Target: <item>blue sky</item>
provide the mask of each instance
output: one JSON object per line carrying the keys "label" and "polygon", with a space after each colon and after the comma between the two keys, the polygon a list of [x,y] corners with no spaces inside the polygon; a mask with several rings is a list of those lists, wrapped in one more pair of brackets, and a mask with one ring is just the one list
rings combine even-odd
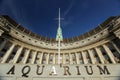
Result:
{"label": "blue sky", "polygon": [[49,37],[55,38],[56,36],[57,29],[58,25],[58,21],[54,19],[58,17],[58,9],[61,8],[61,17],[65,19],[61,22],[61,25],[63,33],[63,37],[65,38],[69,38],[74,36],[78,36],[94,28],[98,25],[102,23],[104,21],[109,17],[111,16],[115,16],[120,15],[120,0],[0,0],[0,15],[8,15],[18,23],[30,30],[38,34]]}

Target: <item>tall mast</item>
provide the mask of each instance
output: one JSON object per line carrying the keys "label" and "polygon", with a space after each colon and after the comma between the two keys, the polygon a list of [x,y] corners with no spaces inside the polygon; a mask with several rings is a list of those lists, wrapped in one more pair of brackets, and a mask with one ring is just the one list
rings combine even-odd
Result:
{"label": "tall mast", "polygon": [[61,21],[60,14],[60,7],[59,9],[59,16],[58,20],[59,18],[58,23],[59,25],[58,26],[60,29],[60,19]]}
{"label": "tall mast", "polygon": [[62,40],[63,42],[62,30],[60,24],[61,19],[60,14],[60,9],[59,7],[59,11],[58,22],[58,29],[57,30],[56,41],[58,41],[58,64],[60,64],[61,57],[60,56],[60,52],[61,46],[60,45]]}

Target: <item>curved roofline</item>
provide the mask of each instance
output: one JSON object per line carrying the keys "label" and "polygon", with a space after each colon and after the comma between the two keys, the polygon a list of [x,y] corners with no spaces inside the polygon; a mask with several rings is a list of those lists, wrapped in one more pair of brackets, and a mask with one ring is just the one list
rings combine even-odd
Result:
{"label": "curved roofline", "polygon": [[[112,16],[110,17],[102,23],[101,22],[100,26],[98,26],[95,28],[81,35],[70,38],[65,38],[63,39],[63,43],[75,42],[76,41],[82,40],[95,34],[106,28],[110,25],[112,20],[116,18],[117,17]],[[55,39],[56,38],[43,37],[45,36],[39,35],[25,28],[16,22],[7,15],[2,15],[2,17],[4,17],[8,22],[9,23],[13,25],[12,27],[13,27],[18,30],[21,31],[21,32],[26,34],[30,36],[39,40],[45,41],[48,42],[56,42]]]}

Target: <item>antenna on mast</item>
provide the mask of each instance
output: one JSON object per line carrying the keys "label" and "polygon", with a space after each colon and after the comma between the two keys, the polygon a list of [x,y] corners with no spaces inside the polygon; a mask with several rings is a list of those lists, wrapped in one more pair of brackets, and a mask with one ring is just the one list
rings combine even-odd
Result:
{"label": "antenna on mast", "polygon": [[60,19],[61,21],[60,14],[60,9],[59,7],[59,12],[58,23],[59,24],[58,27],[60,27]]}
{"label": "antenna on mast", "polygon": [[56,41],[58,41],[58,64],[60,64],[61,56],[60,58],[60,53],[61,45],[60,47],[61,41],[63,41],[62,31],[60,23],[62,22],[60,22],[62,18],[61,19],[60,13],[60,9],[59,7],[59,11],[58,22],[58,26],[56,38]]}

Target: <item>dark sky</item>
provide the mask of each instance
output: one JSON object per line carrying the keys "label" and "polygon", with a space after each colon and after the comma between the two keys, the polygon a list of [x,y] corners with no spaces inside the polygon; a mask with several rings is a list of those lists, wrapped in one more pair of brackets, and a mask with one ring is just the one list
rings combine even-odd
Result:
{"label": "dark sky", "polygon": [[54,19],[58,17],[58,9],[61,8],[61,17],[65,18],[64,19],[61,24],[62,29],[64,38],[68,38],[70,37],[77,36],[86,32],[94,28],[98,25],[102,23],[104,21],[109,17],[111,16],[115,16],[120,15],[120,0],[0,0],[0,15],[8,15],[17,22],[28,29],[38,34],[40,34],[44,36],[55,38],[58,25],[58,21]]}

